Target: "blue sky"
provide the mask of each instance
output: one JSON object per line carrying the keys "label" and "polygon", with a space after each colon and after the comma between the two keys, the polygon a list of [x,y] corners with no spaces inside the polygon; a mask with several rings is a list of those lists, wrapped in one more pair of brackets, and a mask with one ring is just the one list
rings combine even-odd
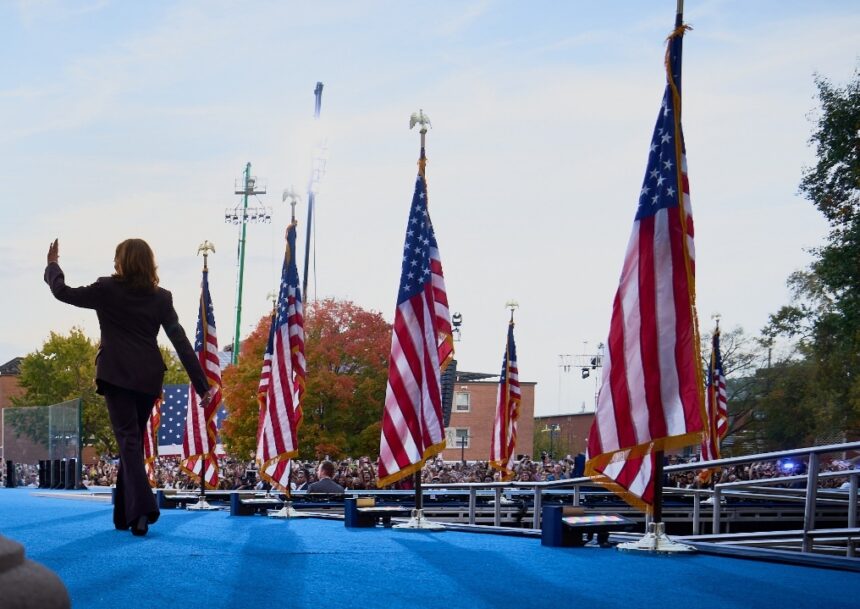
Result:
{"label": "blue sky", "polygon": [[[4,220],[0,226],[0,320],[0,361],[38,349],[51,330],[65,332],[76,324],[97,338],[95,315],[53,302],[41,279],[47,243],[58,236],[68,282],[82,285],[110,272],[115,243],[130,236],[146,238],[155,249],[164,286],[171,290],[186,330],[194,327],[201,260],[194,255],[204,238],[216,243],[210,279],[222,345],[233,339],[237,230],[223,221],[224,210],[238,204],[232,188],[248,160],[269,189],[260,203],[274,208],[273,224],[249,226],[242,335],[263,315],[278,275],[288,212],[279,195],[290,184],[304,192],[317,143],[326,142],[327,173],[319,185],[315,285],[309,296],[346,298],[393,318],[405,224],[414,180],[419,135],[407,129],[410,114],[422,107],[434,123],[427,142],[430,205],[444,264],[451,307],[465,318],[457,355],[460,369],[496,372],[501,362],[509,299],[520,301],[516,334],[522,379],[538,382],[536,411],[542,415],[593,407],[593,384],[558,368],[559,355],[591,352],[607,333],[609,313],[644,171],[647,148],[663,87],[663,43],[674,22],[675,2],[216,2],[31,1],[0,3],[0,35],[7,52],[0,54],[0,176],[5,187]],[[725,1],[687,2],[686,19],[694,28],[684,42],[684,124],[697,237],[699,311],[704,331],[718,311],[726,328],[740,325],[754,334],[788,298],[784,279],[809,261],[808,249],[820,243],[827,227],[811,205],[796,195],[802,167],[814,161],[808,142],[816,72],[842,83],[858,63],[860,8],[856,2]],[[312,121],[314,84],[325,82],[321,121]],[[304,200],[300,208],[300,249],[304,248]]]}

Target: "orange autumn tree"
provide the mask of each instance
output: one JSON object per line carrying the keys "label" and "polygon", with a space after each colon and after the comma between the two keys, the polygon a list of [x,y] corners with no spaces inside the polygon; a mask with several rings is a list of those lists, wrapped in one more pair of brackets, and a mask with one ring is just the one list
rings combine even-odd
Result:
{"label": "orange autumn tree", "polygon": [[264,316],[253,331],[241,344],[240,355],[238,364],[229,366],[222,373],[223,400],[228,413],[221,426],[221,437],[226,450],[232,455],[244,460],[251,458],[256,449],[256,436],[259,413],[259,405],[257,394],[264,352],[267,344],[270,324],[270,316]]}
{"label": "orange autumn tree", "polygon": [[[303,406],[303,420],[298,433],[300,459],[315,459],[324,457],[339,458],[345,456],[376,455],[387,379],[387,363],[390,347],[391,327],[379,313],[368,311],[349,301],[327,299],[309,304],[305,311],[306,385]],[[238,365],[225,370],[223,378],[225,400],[229,414],[222,427],[222,434],[226,448],[238,457],[247,458],[255,448],[258,411],[256,393],[264,350],[268,339],[269,317],[264,317],[250,336],[243,342]]]}

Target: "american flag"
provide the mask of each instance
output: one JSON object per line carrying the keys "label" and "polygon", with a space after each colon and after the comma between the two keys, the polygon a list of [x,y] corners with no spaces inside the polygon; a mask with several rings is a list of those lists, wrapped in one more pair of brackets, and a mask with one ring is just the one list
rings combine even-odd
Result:
{"label": "american flag", "polygon": [[[164,386],[162,401],[160,408],[160,424],[158,428],[158,456],[181,456],[186,421],[189,390],[189,384],[170,384]],[[216,430],[220,429],[223,421],[227,415],[227,410],[222,400],[216,414]],[[216,454],[220,456],[225,454],[220,441],[216,445]]]}
{"label": "american flag", "polygon": [[508,327],[506,348],[503,360],[498,393],[497,406],[490,451],[490,465],[495,469],[499,470],[504,480],[510,479],[513,475],[513,465],[517,436],[517,427],[521,394],[518,373],[516,350],[514,339],[514,323],[512,318]]}
{"label": "american flag", "polygon": [[670,36],[666,56],[667,84],[651,142],[648,163],[617,292],[613,304],[602,386],[589,439],[586,472],[634,506],[649,512],[653,507],[654,481],[653,474],[654,452],[699,443],[703,426],[703,387],[695,299],[693,228],[681,119],[680,83],[682,40],[686,26],[681,26]]}
{"label": "american flag", "polygon": [[150,486],[155,488],[157,485],[155,470],[155,461],[158,456],[158,433],[160,422],[160,405],[162,401],[162,397],[158,397],[154,402],[149,418],[148,418],[144,435],[144,464]]}
{"label": "american flag", "polygon": [[294,221],[287,229],[287,242],[276,309],[271,324],[268,344],[265,352],[258,391],[260,414],[258,425],[256,458],[259,464],[260,476],[280,490],[289,492],[289,460],[298,454],[297,434],[302,418],[301,400],[304,392],[306,371],[304,351],[304,329],[303,308],[295,255],[296,247],[296,226]]}
{"label": "american flag", "polygon": [[222,399],[221,390],[221,374],[214,311],[209,291],[208,280],[208,270],[204,267],[202,274],[201,294],[195,344],[195,351],[210,385],[218,389],[209,404],[204,408],[200,407],[196,393],[191,387],[188,393],[186,424],[182,447],[182,469],[199,481],[205,461],[205,483],[208,488],[217,488],[219,480],[218,466],[215,451],[217,439],[217,432],[215,416]]}
{"label": "american flag", "polygon": [[426,160],[422,146],[419,167],[406,233],[399,290],[393,330],[387,389],[383,415],[378,473],[378,486],[386,486],[420,469],[426,460],[445,449],[440,374],[453,358],[453,339],[441,260],[427,205],[428,201],[424,168]]}
{"label": "american flag", "polygon": [[[702,460],[715,460],[720,458],[720,442],[727,435],[728,427],[726,380],[724,374],[720,346],[720,333],[719,326],[717,326],[712,337],[712,351],[708,369],[705,402],[708,425],[707,432],[703,437],[702,448]],[[710,472],[706,472],[703,477],[706,481],[710,479]]]}

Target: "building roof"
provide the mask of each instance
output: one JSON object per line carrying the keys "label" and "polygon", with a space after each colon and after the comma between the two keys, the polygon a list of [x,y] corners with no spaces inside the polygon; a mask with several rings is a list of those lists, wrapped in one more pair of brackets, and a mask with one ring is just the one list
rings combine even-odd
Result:
{"label": "building roof", "polygon": [[497,374],[481,373],[477,372],[457,371],[456,376],[456,382],[471,382],[484,380],[492,378],[497,378],[501,375]]}
{"label": "building roof", "polygon": [[[455,383],[474,383],[495,384],[499,383],[500,373],[486,373],[462,371],[456,371],[456,378]],[[536,385],[536,382],[520,380],[520,385]]]}
{"label": "building roof", "polygon": [[583,416],[594,417],[595,413],[592,409],[589,411],[582,411],[572,412],[553,414],[535,415],[534,418],[536,420],[541,419],[551,419],[573,417]]}
{"label": "building roof", "polygon": [[0,374],[5,375],[20,375],[20,365],[23,359],[22,357],[16,357],[11,360],[0,366]]}

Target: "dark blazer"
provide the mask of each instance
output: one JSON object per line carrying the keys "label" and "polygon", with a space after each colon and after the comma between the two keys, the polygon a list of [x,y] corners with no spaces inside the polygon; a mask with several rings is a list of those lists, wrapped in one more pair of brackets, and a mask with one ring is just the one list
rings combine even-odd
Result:
{"label": "dark blazer", "polygon": [[343,494],[345,489],[330,478],[322,478],[319,480],[309,485],[307,489],[307,493],[314,493]]}
{"label": "dark blazer", "polygon": [[113,277],[102,277],[89,286],[73,288],[66,285],[63,271],[57,263],[51,263],[46,266],[44,278],[56,299],[78,307],[95,309],[101,329],[101,339],[96,360],[96,379],[102,392],[101,382],[153,396],[161,395],[165,368],[157,342],[160,326],[164,328],[197,392],[201,396],[208,390],[209,385],[199,361],[178,320],[169,291],[158,287],[154,292],[132,291],[125,283]]}

